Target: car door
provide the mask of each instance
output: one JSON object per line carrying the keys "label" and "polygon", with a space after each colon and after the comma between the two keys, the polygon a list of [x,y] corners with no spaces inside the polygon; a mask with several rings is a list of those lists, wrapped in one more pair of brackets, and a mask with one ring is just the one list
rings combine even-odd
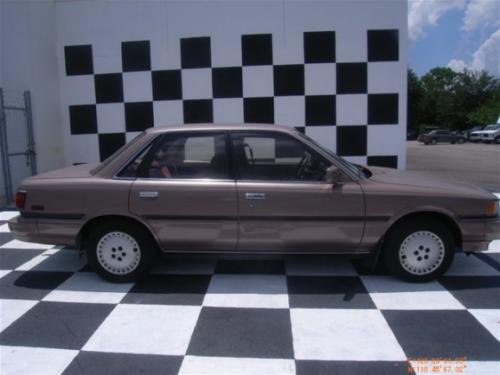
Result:
{"label": "car door", "polygon": [[147,222],[155,232],[163,249],[179,251],[206,251],[210,250],[229,251],[236,249],[237,237],[237,202],[235,181],[230,175],[228,164],[227,143],[227,136],[225,132],[173,132],[162,135],[135,160],[130,165],[129,169],[135,170],[136,178],[130,189],[130,211]]}
{"label": "car door", "polygon": [[239,208],[239,232],[238,249],[244,251],[267,252],[267,251],[320,253],[325,252],[345,253],[356,251],[360,242],[364,227],[364,202],[362,190],[356,182],[348,179],[334,186],[325,182],[325,172],[332,162],[298,139],[286,133],[263,131],[236,132],[231,132],[232,155],[237,167],[237,189]]}

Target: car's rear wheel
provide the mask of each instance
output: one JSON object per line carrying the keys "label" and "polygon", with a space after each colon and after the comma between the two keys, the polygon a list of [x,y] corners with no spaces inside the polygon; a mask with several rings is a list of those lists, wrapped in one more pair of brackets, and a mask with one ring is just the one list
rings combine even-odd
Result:
{"label": "car's rear wheel", "polygon": [[450,265],[453,259],[455,250],[455,242],[452,234],[445,224],[438,220],[431,218],[424,219],[416,219],[405,221],[399,224],[391,230],[384,244],[383,253],[383,259],[386,266],[390,272],[399,277],[406,280],[420,282],[430,281],[440,276],[446,272]]}
{"label": "car's rear wheel", "polygon": [[145,274],[150,268],[157,253],[157,247],[156,243],[150,234],[146,230],[141,227],[125,221],[118,221],[116,222],[106,222],[101,224],[91,231],[87,242],[87,255],[89,264],[97,274],[108,281],[119,282],[130,282],[135,281]]}
{"label": "car's rear wheel", "polygon": [[431,144],[433,145],[437,144],[437,138],[436,140],[435,138],[431,140]]}

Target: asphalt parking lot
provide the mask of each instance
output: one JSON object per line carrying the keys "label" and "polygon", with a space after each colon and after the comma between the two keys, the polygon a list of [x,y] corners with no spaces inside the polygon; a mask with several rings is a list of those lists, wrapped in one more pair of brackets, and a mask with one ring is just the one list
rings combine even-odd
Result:
{"label": "asphalt parking lot", "polygon": [[429,173],[438,177],[452,179],[461,182],[472,183],[485,188],[493,192],[500,192],[500,145],[492,144],[475,143],[455,144],[442,143],[435,145],[425,145],[416,141],[407,142],[407,169],[412,170],[424,170]]}
{"label": "asphalt parking lot", "polygon": [[[111,284],[100,279],[88,269],[85,259],[74,250],[14,240],[5,222],[17,212],[0,212],[0,374],[120,374],[124,373],[169,374],[500,374],[500,241],[493,241],[486,252],[471,256],[458,253],[451,268],[440,280],[423,284],[406,283],[386,275],[383,270],[367,273],[354,262],[326,257],[251,258],[179,257],[161,260],[147,278],[134,284]],[[474,144],[425,146],[409,141],[408,168],[426,170],[443,177],[478,183],[493,191],[500,192],[500,178],[497,174],[500,147]]]}

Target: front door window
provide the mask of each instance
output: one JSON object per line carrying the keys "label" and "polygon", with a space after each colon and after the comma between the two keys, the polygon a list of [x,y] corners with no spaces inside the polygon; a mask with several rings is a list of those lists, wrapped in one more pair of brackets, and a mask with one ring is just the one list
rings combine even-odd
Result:
{"label": "front door window", "polygon": [[306,145],[291,136],[270,132],[240,132],[231,135],[234,155],[239,169],[239,180],[284,181],[324,181],[326,174],[326,170],[332,163]]}

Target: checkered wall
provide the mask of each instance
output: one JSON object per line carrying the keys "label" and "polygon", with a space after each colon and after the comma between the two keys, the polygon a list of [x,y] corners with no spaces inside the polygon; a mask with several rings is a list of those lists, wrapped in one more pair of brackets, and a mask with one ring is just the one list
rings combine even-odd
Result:
{"label": "checkered wall", "polygon": [[[178,38],[172,43],[178,57],[177,64],[164,64],[154,60],[157,55],[150,40],[121,40],[109,48],[119,55],[115,68],[102,72],[95,69],[97,57],[94,44],[64,44],[64,100],[67,104],[68,125],[73,146],[72,151],[72,163],[90,162],[104,159],[139,132],[153,126],[166,126],[187,123],[272,123],[295,127],[346,158],[362,164],[397,167],[402,165],[399,144],[403,142],[400,129],[403,125],[401,104],[405,97],[397,85],[386,82],[400,80],[399,68],[401,50],[399,28],[380,28],[366,29],[354,39],[334,29],[307,31],[293,34],[300,39],[300,54],[286,54],[275,45],[276,35],[269,33],[238,34],[238,43],[227,44],[231,54],[240,54],[239,64],[225,64],[220,62],[221,41],[212,36],[204,35]],[[365,48],[364,59],[348,61],[344,58],[339,61],[338,56],[350,43],[358,43]],[[76,92],[83,87],[87,94],[83,97]]]}

